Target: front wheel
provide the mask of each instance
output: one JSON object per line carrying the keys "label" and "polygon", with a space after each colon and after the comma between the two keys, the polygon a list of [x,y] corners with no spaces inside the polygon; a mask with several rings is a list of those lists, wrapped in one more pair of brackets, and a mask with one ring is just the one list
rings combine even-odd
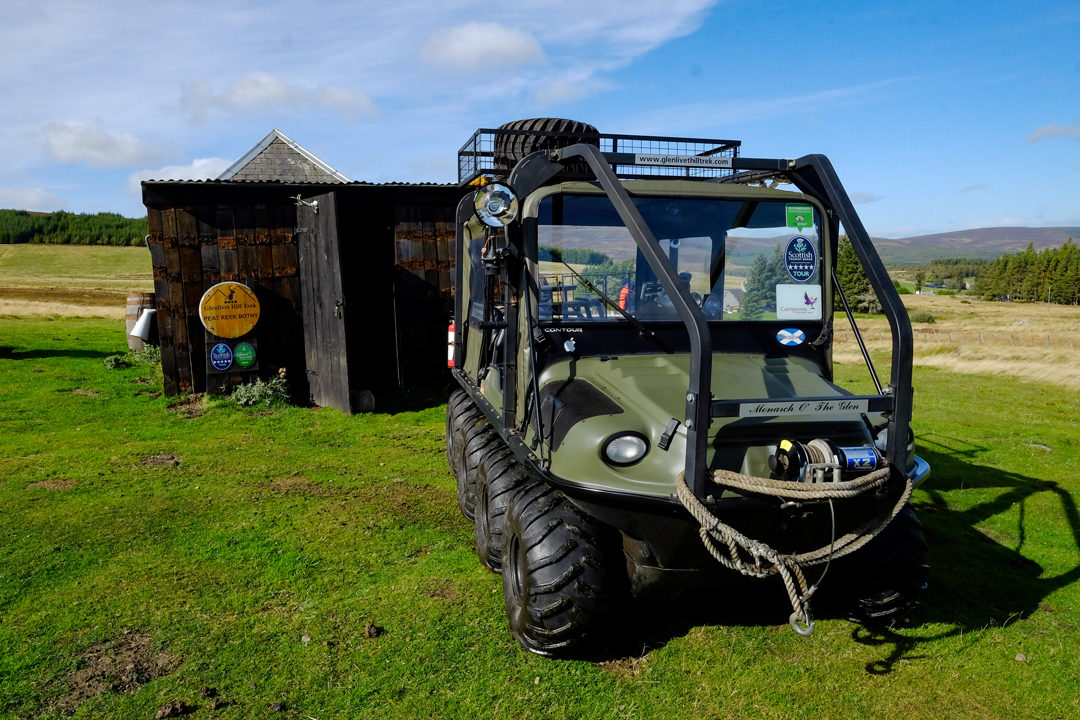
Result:
{"label": "front wheel", "polygon": [[851,620],[866,625],[889,626],[908,623],[926,587],[927,571],[927,547],[922,524],[910,504],[906,504],[888,526],[864,548],[839,562],[838,572],[844,577],[849,600],[845,602],[846,613]]}
{"label": "front wheel", "polygon": [[534,483],[523,488],[512,497],[505,515],[502,552],[502,584],[506,611],[514,638],[526,649],[541,655],[568,657],[588,656],[602,650],[608,642],[617,611],[625,605],[629,595],[626,571],[618,532],[594,519],[575,506],[559,491],[543,483]]}

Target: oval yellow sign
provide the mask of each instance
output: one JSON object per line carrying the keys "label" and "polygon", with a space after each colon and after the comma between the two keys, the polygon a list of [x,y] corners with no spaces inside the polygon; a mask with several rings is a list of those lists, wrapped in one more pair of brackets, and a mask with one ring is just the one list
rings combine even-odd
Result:
{"label": "oval yellow sign", "polygon": [[214,285],[205,292],[200,301],[200,320],[207,331],[219,337],[228,338],[238,338],[250,332],[258,321],[260,314],[260,304],[253,291],[243,284],[229,281]]}

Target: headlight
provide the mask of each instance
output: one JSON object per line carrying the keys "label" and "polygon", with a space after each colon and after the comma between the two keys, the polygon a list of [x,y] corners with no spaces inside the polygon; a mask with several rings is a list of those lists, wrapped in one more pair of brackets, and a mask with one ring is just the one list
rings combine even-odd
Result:
{"label": "headlight", "polygon": [[475,213],[482,223],[491,227],[502,227],[509,224],[518,216],[518,200],[513,192],[508,186],[497,183],[492,183],[479,188],[474,195],[474,207]]}
{"label": "headlight", "polygon": [[607,440],[602,449],[602,456],[609,464],[620,467],[632,465],[640,461],[647,454],[649,447],[648,441],[641,433],[631,432],[615,434]]}

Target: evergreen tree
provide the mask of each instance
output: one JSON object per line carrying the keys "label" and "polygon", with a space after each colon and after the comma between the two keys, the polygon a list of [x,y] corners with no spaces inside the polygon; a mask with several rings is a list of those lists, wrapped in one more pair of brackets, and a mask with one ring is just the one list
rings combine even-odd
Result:
{"label": "evergreen tree", "polygon": [[765,253],[759,253],[755,259],[751,269],[750,275],[745,284],[745,291],[740,302],[740,317],[744,320],[756,320],[762,317],[770,297],[775,301],[775,284],[770,288],[769,284],[773,275],[770,262],[766,258]]}

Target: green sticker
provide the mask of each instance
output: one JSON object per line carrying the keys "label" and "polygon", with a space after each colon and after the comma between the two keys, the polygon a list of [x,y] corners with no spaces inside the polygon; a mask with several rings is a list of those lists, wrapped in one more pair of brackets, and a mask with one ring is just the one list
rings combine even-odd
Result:
{"label": "green sticker", "polygon": [[255,352],[253,346],[246,342],[240,342],[235,348],[234,355],[234,359],[237,364],[244,368],[250,367],[254,364],[255,358]]}
{"label": "green sticker", "polygon": [[793,227],[799,230],[813,226],[813,207],[808,204],[786,204],[786,221],[788,227]]}

